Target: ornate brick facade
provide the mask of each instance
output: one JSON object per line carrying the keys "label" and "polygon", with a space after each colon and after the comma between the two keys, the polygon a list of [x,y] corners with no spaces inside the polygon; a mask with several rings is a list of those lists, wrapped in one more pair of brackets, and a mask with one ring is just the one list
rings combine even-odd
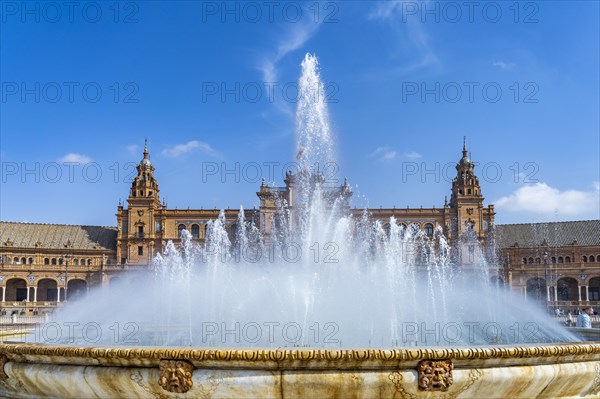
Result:
{"label": "ornate brick facade", "polygon": [[[158,182],[154,175],[155,169],[145,145],[143,156],[137,167],[137,174],[132,183],[126,205],[117,205],[117,227],[77,226],[0,222],[0,239],[2,306],[5,310],[31,313],[53,307],[67,299],[85,294],[90,287],[106,284],[120,273],[131,270],[145,270],[154,256],[162,251],[168,241],[179,242],[180,229],[187,229],[197,243],[204,244],[208,222],[219,217],[219,209],[169,209],[160,201]],[[600,284],[600,221],[594,221],[580,234],[575,234],[586,222],[572,222],[576,227],[562,231],[559,235],[563,240],[559,242],[533,234],[536,225],[504,225],[497,229],[503,262],[502,279],[531,300],[550,299],[552,306],[573,307],[597,300],[597,288]],[[438,226],[452,242],[470,227],[479,241],[485,243],[494,228],[494,205],[485,206],[481,188],[465,145],[463,145],[462,156],[456,166],[456,176],[452,182],[450,199],[438,208],[383,208],[367,210],[371,219],[381,220],[384,229],[389,229],[392,216],[398,224],[415,225],[430,236]],[[282,205],[293,213],[298,176],[287,174],[284,187],[269,187],[263,182],[257,193],[259,201],[258,209],[244,210],[245,220],[253,222],[266,236],[271,231],[275,211]],[[358,218],[366,211],[349,207],[352,192],[346,181],[341,187],[327,188],[326,193],[342,200],[342,210]],[[239,210],[224,210],[226,228],[231,234],[235,231]],[[530,230],[513,226],[533,226]]]}

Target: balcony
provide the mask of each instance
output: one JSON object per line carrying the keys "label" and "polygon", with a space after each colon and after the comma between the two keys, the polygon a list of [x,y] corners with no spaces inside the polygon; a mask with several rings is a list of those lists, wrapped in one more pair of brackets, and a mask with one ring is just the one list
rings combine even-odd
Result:
{"label": "balcony", "polygon": [[548,306],[557,307],[586,307],[584,306],[600,307],[600,301],[593,301],[595,300],[590,301],[582,300],[583,301],[573,300],[560,300],[558,301],[549,301],[547,302]]}
{"label": "balcony", "polygon": [[35,263],[31,264],[6,264],[0,265],[0,269],[6,271],[12,272],[35,271],[37,272],[42,271],[64,271],[68,269],[69,272],[74,271],[72,272],[96,271],[100,269],[100,265],[74,265],[70,263],[68,266],[64,264],[62,265],[55,265],[39,263]]}
{"label": "balcony", "polygon": [[20,325],[30,325],[44,323],[48,321],[50,317],[43,315],[31,316],[9,315],[4,316],[0,316],[0,325],[13,325],[17,324]]}

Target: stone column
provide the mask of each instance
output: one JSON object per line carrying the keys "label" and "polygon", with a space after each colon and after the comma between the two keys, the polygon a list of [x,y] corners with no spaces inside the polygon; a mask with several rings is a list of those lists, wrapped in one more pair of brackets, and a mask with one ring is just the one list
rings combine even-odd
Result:
{"label": "stone column", "polygon": [[37,289],[38,287],[37,286],[33,287],[34,289],[34,297],[33,301],[36,302],[37,302]]}
{"label": "stone column", "polygon": [[5,302],[6,287],[4,286],[2,286],[2,302]]}
{"label": "stone column", "polygon": [[554,288],[554,301],[558,301],[557,289],[557,285],[555,285]]}
{"label": "stone column", "polygon": [[30,288],[32,287],[27,286],[27,294],[26,301],[29,302],[30,302]]}
{"label": "stone column", "polygon": [[578,301],[580,302],[582,301],[581,292],[581,288],[582,288],[579,284],[578,286],[578,291],[579,297]]}
{"label": "stone column", "polygon": [[550,286],[547,285],[547,302],[550,302],[551,301],[550,292]]}
{"label": "stone column", "polygon": [[60,303],[60,287],[57,287],[57,302]]}
{"label": "stone column", "polygon": [[587,285],[585,285],[585,289],[586,295],[585,294],[586,298],[586,302],[587,301],[591,300],[589,298],[589,286]]}

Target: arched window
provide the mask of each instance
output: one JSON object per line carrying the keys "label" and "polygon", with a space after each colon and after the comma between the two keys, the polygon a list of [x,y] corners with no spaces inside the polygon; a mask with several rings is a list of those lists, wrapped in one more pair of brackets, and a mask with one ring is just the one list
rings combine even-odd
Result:
{"label": "arched window", "polygon": [[587,256],[583,255],[585,256],[582,256],[582,262],[587,262]]}
{"label": "arched window", "polygon": [[19,264],[19,259],[18,257],[14,257],[13,262],[15,264]]}
{"label": "arched window", "polygon": [[557,282],[557,291],[558,297],[556,298],[560,301],[568,301],[566,300],[575,301],[578,299],[578,285],[577,281],[573,278],[567,277],[563,277],[565,278],[560,278]]}
{"label": "arched window", "polygon": [[85,259],[80,259],[80,265],[83,266],[85,265]]}
{"label": "arched window", "polygon": [[78,266],[79,264],[79,263],[78,259],[74,259],[73,264],[75,265],[73,266]]}
{"label": "arched window", "polygon": [[528,263],[531,264],[535,263],[534,262],[534,259],[531,257],[528,258]]}
{"label": "arched window", "polygon": [[567,256],[565,259],[565,263],[571,263],[571,259],[570,256]]}
{"label": "arched window", "polygon": [[536,257],[535,259],[535,263],[538,264],[542,263],[541,262],[539,257]]}
{"label": "arched window", "polygon": [[34,261],[33,257],[30,257],[28,261],[29,264],[33,264],[34,262]]}
{"label": "arched window", "polygon": [[551,263],[555,264],[557,260],[556,261],[556,257],[552,256],[554,257],[551,257]]}
{"label": "arched window", "polygon": [[194,238],[199,239],[200,229],[198,224],[193,224],[191,227],[191,233],[193,237]]}
{"label": "arched window", "polygon": [[389,237],[391,233],[391,227],[390,223],[387,223],[383,225],[383,229],[386,237]]}
{"label": "arched window", "polygon": [[589,258],[590,263],[591,262],[595,262],[595,258],[592,254]]}
{"label": "arched window", "polygon": [[87,259],[87,265],[90,266],[92,265],[92,259]]}
{"label": "arched window", "polygon": [[546,281],[541,278],[532,278],[527,281],[526,292],[527,299],[541,302],[546,300]]}
{"label": "arched window", "polygon": [[56,265],[57,263],[56,258],[52,258],[51,263],[52,265]]}
{"label": "arched window", "polygon": [[24,257],[21,258],[21,263],[23,264],[27,264],[26,258]]}
{"label": "arched window", "polygon": [[561,264],[563,263],[563,257],[558,257],[558,263]]}
{"label": "arched window", "polygon": [[44,258],[44,265],[49,265],[50,263],[50,259],[48,258]]}
{"label": "arched window", "polygon": [[64,259],[63,258],[59,258],[59,265],[63,265],[64,261]]}
{"label": "arched window", "polygon": [[522,263],[523,264],[527,264],[527,258],[522,258],[521,264]]}
{"label": "arched window", "polygon": [[429,238],[433,237],[433,225],[431,223],[427,223],[425,226],[425,233]]}
{"label": "arched window", "polygon": [[178,237],[181,237],[181,234],[184,229],[185,231],[186,226],[183,224],[179,224],[178,227]]}

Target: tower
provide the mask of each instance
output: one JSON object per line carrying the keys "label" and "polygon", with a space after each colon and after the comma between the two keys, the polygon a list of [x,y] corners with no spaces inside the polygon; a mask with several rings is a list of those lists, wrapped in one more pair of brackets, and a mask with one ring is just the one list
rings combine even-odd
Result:
{"label": "tower", "polygon": [[478,178],[474,173],[475,165],[469,157],[466,145],[466,141],[463,142],[462,157],[456,165],[457,174],[452,183],[450,203],[450,207],[453,212],[454,220],[452,228],[452,236],[459,237],[463,234],[471,227],[473,231],[480,240],[485,239],[488,229],[493,223],[494,210],[492,205],[488,208],[484,208],[483,203],[484,198],[482,195]]}
{"label": "tower", "polygon": [[137,174],[132,182],[127,202],[127,209],[123,209],[122,203],[119,204],[117,212],[117,221],[119,229],[117,247],[117,258],[121,263],[147,265],[154,255],[154,250],[160,248],[160,236],[161,227],[156,217],[161,208],[158,184],[154,176],[154,167],[149,158],[148,144],[146,140],[142,159],[137,166]]}

